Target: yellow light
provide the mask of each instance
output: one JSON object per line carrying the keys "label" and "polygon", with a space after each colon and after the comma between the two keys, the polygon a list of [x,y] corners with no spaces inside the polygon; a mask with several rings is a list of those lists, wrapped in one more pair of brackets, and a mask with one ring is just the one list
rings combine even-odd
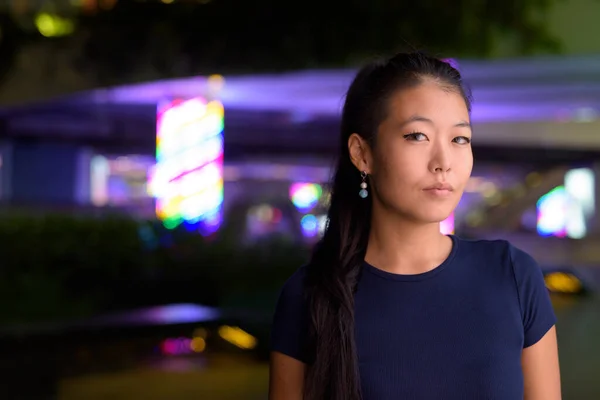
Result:
{"label": "yellow light", "polygon": [[194,337],[190,343],[190,349],[196,353],[200,353],[204,351],[206,347],[206,343],[204,339],[201,337]]}
{"label": "yellow light", "polygon": [[74,32],[74,23],[70,20],[46,13],[39,13],[35,18],[35,24],[38,30],[43,36],[48,37],[57,37],[69,35]]}
{"label": "yellow light", "polygon": [[207,104],[206,109],[206,114],[212,114],[214,115],[222,118],[224,115],[224,107],[222,103],[218,101],[212,101]]}
{"label": "yellow light", "polygon": [[221,75],[212,75],[210,76],[209,76],[207,81],[207,85],[210,91],[214,93],[222,90],[225,84],[225,80],[223,76]]}
{"label": "yellow light", "polygon": [[580,280],[575,276],[571,274],[562,272],[555,272],[546,274],[544,278],[546,286],[550,291],[558,293],[573,294],[577,294],[583,292],[583,286]]}
{"label": "yellow light", "polygon": [[257,344],[257,340],[251,335],[244,331],[238,327],[223,326],[218,329],[219,336],[228,342],[242,349],[249,350],[255,348]]}

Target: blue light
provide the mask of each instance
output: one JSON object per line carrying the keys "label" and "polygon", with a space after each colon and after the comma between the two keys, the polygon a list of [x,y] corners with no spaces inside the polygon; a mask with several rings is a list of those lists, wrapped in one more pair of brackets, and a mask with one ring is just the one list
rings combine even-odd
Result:
{"label": "blue light", "polygon": [[319,232],[319,224],[318,220],[315,216],[311,214],[306,214],[301,220],[301,226],[303,234],[307,237],[312,237],[316,236]]}

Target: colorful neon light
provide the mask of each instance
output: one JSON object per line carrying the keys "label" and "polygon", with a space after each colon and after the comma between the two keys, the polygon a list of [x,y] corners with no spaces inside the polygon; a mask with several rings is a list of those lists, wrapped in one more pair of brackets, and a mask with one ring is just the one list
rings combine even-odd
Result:
{"label": "colorful neon light", "polygon": [[156,199],[156,210],[158,218],[162,220],[165,227],[172,229],[184,222],[193,229],[197,227],[204,233],[208,234],[217,230],[221,221],[221,207],[223,200],[223,137],[224,115],[223,105],[217,101],[206,102],[202,97],[188,100],[179,100],[171,102],[158,110],[157,122],[156,165],[151,177],[149,186],[151,193]]}
{"label": "colorful neon light", "polygon": [[558,186],[540,198],[536,204],[538,217],[537,224],[538,233],[543,236],[568,237],[572,239],[586,238],[589,220],[595,215],[595,179],[594,172],[587,168],[577,168],[566,172],[564,180],[564,186]]}
{"label": "colorful neon light", "polygon": [[289,195],[292,202],[300,211],[306,211],[312,209],[318,202],[321,197],[322,193],[322,188],[320,185],[311,183],[295,183],[290,186]]}
{"label": "colorful neon light", "polygon": [[537,203],[537,227],[538,233],[542,236],[550,236],[565,237],[567,233],[566,230],[566,220],[569,203],[569,199],[564,187],[560,186],[555,188],[540,198]]}

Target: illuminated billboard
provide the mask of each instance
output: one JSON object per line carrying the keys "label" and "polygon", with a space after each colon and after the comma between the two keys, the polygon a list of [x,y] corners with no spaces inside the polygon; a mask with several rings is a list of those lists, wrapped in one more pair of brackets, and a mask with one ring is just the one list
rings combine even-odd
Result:
{"label": "illuminated billboard", "polygon": [[165,227],[172,229],[183,223],[206,234],[216,231],[221,223],[221,209],[223,201],[223,138],[224,116],[223,105],[218,101],[207,101],[200,97],[187,100],[176,100],[158,107],[157,122],[156,163],[150,178],[149,190],[156,199],[156,210],[158,218],[162,220]]}
{"label": "illuminated billboard", "polygon": [[542,236],[567,237],[573,239],[580,239],[586,237],[590,223],[596,212],[595,207],[595,192],[596,188],[594,170],[587,168],[576,168],[565,173],[564,184],[555,188],[541,197],[537,203],[537,231]]}

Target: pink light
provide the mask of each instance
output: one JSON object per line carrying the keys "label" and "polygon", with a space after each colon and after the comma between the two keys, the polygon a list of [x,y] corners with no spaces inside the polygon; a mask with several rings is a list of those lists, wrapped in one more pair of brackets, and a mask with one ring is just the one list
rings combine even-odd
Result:
{"label": "pink light", "polygon": [[177,350],[177,342],[173,339],[165,339],[161,344],[161,350],[164,354],[171,355],[176,354]]}
{"label": "pink light", "polygon": [[189,338],[182,337],[178,338],[169,338],[162,341],[160,345],[161,352],[166,355],[182,355],[192,353],[192,345],[191,347],[192,340]]}
{"label": "pink light", "polygon": [[440,232],[445,235],[449,235],[454,234],[455,224],[454,218],[454,214],[453,212],[450,216],[440,223]]}

